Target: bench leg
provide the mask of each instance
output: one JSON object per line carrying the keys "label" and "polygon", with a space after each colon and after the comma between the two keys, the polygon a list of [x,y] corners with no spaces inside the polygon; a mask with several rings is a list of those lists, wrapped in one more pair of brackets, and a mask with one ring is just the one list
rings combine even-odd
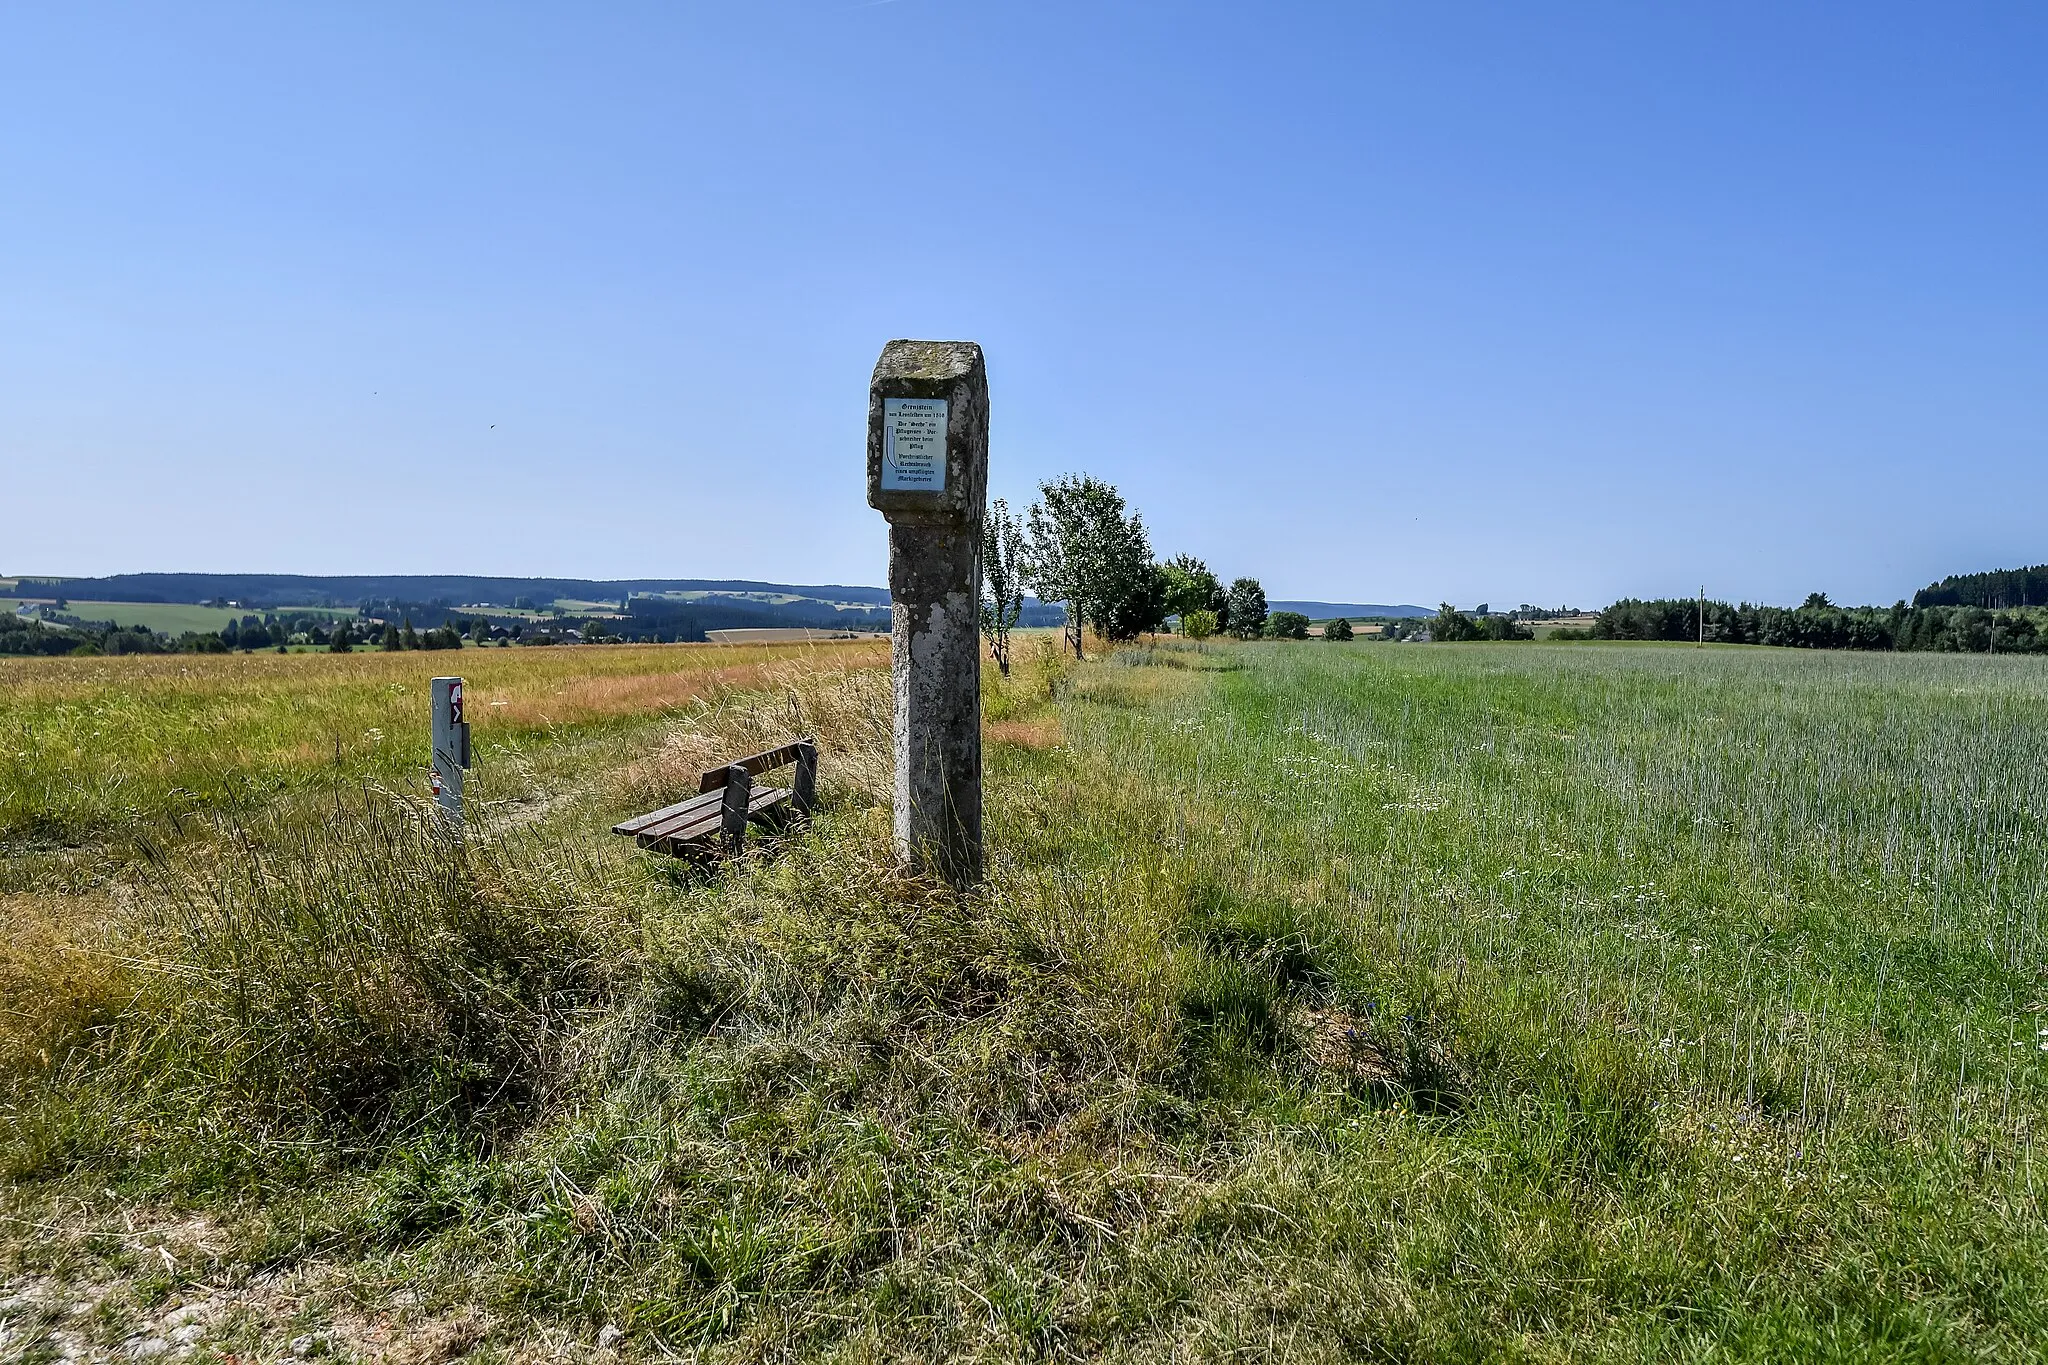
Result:
{"label": "bench leg", "polygon": [[792,794],[792,805],[800,818],[807,818],[815,807],[818,758],[818,751],[815,742],[809,739],[802,739],[797,742],[796,768]]}
{"label": "bench leg", "polygon": [[731,765],[726,770],[726,778],[721,814],[721,833],[727,852],[736,857],[743,851],[753,785],[751,776],[740,765]]}

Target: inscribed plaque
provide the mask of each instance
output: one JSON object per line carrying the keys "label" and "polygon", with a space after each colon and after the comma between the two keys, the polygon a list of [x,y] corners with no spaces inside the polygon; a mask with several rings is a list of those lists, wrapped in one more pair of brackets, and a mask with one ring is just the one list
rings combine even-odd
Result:
{"label": "inscribed plaque", "polygon": [[945,486],[948,403],[945,399],[885,398],[883,419],[884,441],[880,488],[886,490],[943,491]]}

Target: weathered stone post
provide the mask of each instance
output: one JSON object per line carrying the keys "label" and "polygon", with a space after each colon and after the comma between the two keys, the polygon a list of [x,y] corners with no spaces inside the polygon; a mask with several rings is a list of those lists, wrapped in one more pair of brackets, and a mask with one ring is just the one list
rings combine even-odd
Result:
{"label": "weathered stone post", "polygon": [[450,835],[459,837],[463,829],[463,797],[464,771],[471,763],[470,735],[464,707],[464,680],[454,677],[442,677],[431,680],[432,725],[432,761],[431,786],[440,808],[443,828]]}
{"label": "weathered stone post", "polygon": [[886,344],[871,379],[868,431],[868,501],[889,520],[895,761],[894,835],[899,857],[961,888],[979,881],[982,870],[980,707],[979,555],[986,498],[988,399],[983,355],[977,343],[897,340]]}

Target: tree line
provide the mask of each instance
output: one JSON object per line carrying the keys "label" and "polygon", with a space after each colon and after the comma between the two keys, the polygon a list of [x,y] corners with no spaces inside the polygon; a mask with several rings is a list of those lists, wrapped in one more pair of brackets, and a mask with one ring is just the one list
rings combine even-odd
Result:
{"label": "tree line", "polygon": [[1660,641],[1695,641],[1703,638],[1709,642],[1755,644],[1802,648],[1955,652],[2048,653],[2048,621],[2021,610],[1995,611],[1978,606],[1910,606],[1903,600],[1888,608],[1838,606],[1823,593],[1813,593],[1797,608],[1679,599],[1622,599],[1603,610],[1586,632],[1558,631],[1555,638]]}
{"label": "tree line", "polygon": [[94,654],[160,653],[167,651],[163,638],[141,627],[88,629],[13,618],[0,618],[0,655],[57,656],[83,653]]}
{"label": "tree line", "polygon": [[[1272,631],[1274,617],[1297,618],[1300,635],[1306,636],[1308,621],[1296,613],[1269,613],[1265,590],[1256,578],[1238,577],[1227,585],[1198,557],[1182,554],[1157,562],[1141,515],[1109,484],[1086,474],[1071,474],[1040,484],[1039,497],[1020,518],[999,497],[991,504],[983,525],[981,625],[999,669],[1007,675],[1011,662],[1011,631],[1018,625],[1027,591],[1043,602],[1065,606],[1064,644],[1081,658],[1085,631],[1091,629],[1114,643],[1137,639],[1177,623],[1183,634],[1195,640],[1225,634],[1252,639]],[[1289,633],[1298,627],[1294,619],[1279,623]]]}
{"label": "tree line", "polygon": [[[292,646],[308,646],[342,654],[364,648],[390,651],[460,649],[467,643],[563,644],[569,638],[552,627],[495,626],[485,618],[450,616],[437,628],[416,631],[409,618],[398,624],[311,615],[259,617],[251,613],[214,631],[190,631],[174,636],[137,625],[127,627],[68,618],[57,622],[0,617],[0,655],[60,656],[187,653],[210,654],[263,651],[289,652]],[[582,633],[585,641],[605,638],[601,625]]]}

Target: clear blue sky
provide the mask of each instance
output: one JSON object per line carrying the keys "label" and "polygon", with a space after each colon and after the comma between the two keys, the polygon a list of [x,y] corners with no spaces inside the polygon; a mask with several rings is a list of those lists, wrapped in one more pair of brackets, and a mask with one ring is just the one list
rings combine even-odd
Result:
{"label": "clear blue sky", "polygon": [[1941,574],[2048,559],[2048,5],[1077,3],[1005,0],[744,0],[716,5],[9,5],[0,17],[0,572],[428,571],[881,582],[883,523],[863,502],[864,388],[879,346],[893,336],[977,339],[990,357],[994,488],[1022,503],[1038,479],[1077,468],[1114,480],[1145,514],[1160,554],[1188,550],[1285,598],[1599,604],[1624,593],[1890,601]]}

